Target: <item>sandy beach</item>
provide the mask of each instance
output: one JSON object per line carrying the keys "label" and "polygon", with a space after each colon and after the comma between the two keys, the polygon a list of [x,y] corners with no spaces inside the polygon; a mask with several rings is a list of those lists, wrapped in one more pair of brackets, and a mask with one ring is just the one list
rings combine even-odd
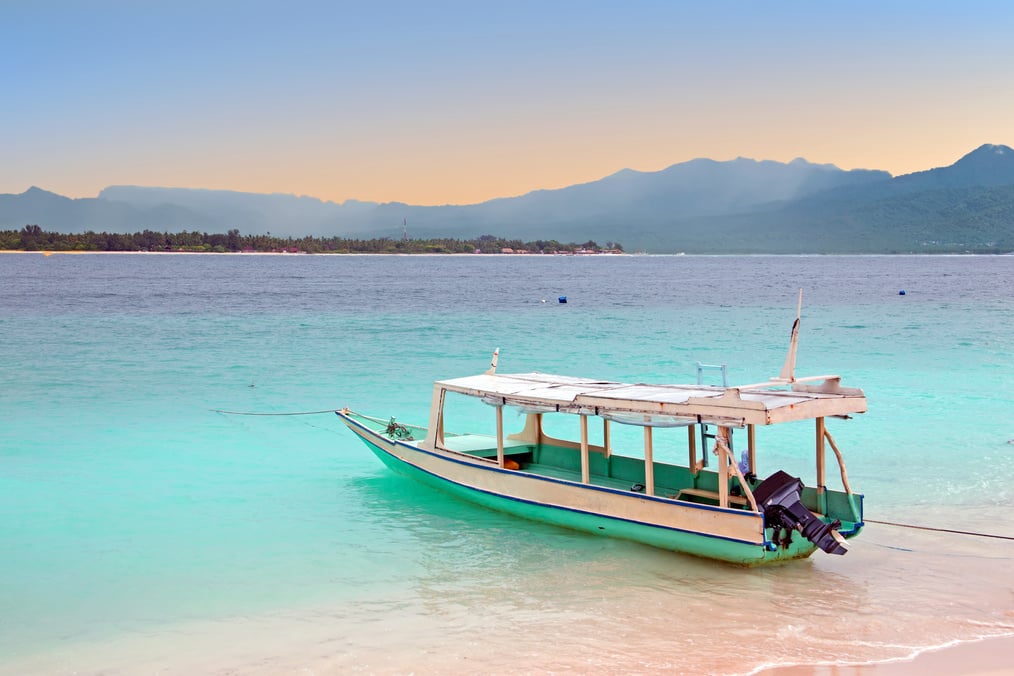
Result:
{"label": "sandy beach", "polygon": [[758,672],[764,676],[898,676],[913,674],[924,676],[997,676],[1014,674],[1014,635],[959,643],[944,648],[922,651],[913,658],[873,664],[849,666],[837,665],[816,665],[772,668]]}

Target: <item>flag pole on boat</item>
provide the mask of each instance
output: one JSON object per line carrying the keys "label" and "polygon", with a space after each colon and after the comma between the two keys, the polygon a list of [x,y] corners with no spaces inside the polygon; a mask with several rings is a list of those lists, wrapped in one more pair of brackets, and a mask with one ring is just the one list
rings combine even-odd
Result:
{"label": "flag pole on boat", "polygon": [[795,382],[794,372],[798,342],[798,336],[801,313],[802,295],[802,288],[799,292],[797,308],[797,316],[791,330],[790,344],[787,356],[779,377],[772,380],[790,383]]}

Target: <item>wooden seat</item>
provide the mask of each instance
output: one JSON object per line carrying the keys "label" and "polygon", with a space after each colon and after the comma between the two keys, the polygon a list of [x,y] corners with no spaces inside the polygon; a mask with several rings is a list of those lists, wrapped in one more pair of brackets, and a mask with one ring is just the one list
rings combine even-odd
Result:
{"label": "wooden seat", "polygon": [[[480,457],[497,457],[497,443],[495,437],[486,435],[465,434],[461,435],[447,436],[444,441],[444,447],[450,450]],[[505,440],[504,445],[505,455],[526,453],[531,451],[530,445],[526,442],[514,440]]]}
{"label": "wooden seat", "polygon": [[[702,498],[715,501],[716,506],[719,502],[719,492],[701,489],[688,488],[686,489],[681,489],[677,494],[675,499],[682,500],[684,495]],[[745,506],[749,503],[746,498],[742,496],[736,496],[729,494],[728,499],[730,504]]]}

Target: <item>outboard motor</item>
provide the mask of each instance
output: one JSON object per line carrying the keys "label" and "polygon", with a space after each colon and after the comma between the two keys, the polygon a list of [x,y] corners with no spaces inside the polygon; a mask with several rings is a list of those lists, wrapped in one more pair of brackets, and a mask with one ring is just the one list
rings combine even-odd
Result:
{"label": "outboard motor", "polygon": [[845,554],[847,550],[843,539],[837,532],[841,522],[826,523],[811,513],[801,502],[801,492],[803,488],[803,481],[780,470],[767,478],[753,490],[754,497],[764,514],[766,522],[777,530],[781,527],[790,530],[798,530],[803,536],[827,553],[841,555]]}

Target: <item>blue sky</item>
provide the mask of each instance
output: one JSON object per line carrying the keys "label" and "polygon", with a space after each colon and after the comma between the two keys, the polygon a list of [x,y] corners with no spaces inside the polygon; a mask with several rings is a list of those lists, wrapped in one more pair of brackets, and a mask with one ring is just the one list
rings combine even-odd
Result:
{"label": "blue sky", "polygon": [[465,203],[594,180],[624,168],[652,171],[697,157],[789,160],[798,157],[848,168],[877,168],[900,174],[949,164],[984,142],[1014,144],[1014,6],[1007,3],[859,2],[830,6],[821,3],[557,2],[49,2],[42,0],[0,6],[0,61],[5,75],[0,120],[0,193],[17,193],[34,185],[73,197],[92,196],[112,184],[158,185],[304,194],[335,200],[356,199],[424,204]]}

